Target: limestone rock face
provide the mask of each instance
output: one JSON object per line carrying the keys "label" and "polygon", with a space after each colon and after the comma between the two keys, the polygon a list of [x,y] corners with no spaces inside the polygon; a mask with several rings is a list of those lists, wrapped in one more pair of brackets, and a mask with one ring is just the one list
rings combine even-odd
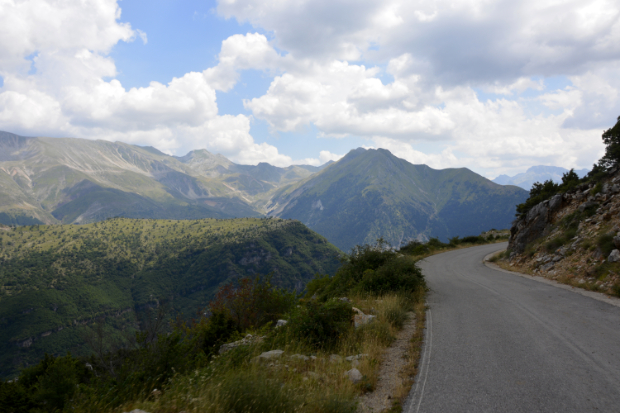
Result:
{"label": "limestone rock face", "polygon": [[524,219],[515,221],[511,229],[511,236],[509,242],[509,249],[518,253],[522,253],[528,243],[540,237],[543,233],[549,221],[549,201],[544,201],[531,209]]}

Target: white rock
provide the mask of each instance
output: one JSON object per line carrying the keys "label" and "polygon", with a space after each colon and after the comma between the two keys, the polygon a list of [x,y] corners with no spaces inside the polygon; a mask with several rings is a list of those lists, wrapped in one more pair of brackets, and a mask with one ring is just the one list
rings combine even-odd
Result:
{"label": "white rock", "polygon": [[360,382],[361,380],[362,382],[363,377],[361,373],[358,369],[354,368],[344,373],[344,376],[349,378],[350,381],[355,384]]}
{"label": "white rock", "polygon": [[609,262],[619,262],[620,260],[620,252],[618,249],[614,249],[610,254],[607,260]]}
{"label": "white rock", "polygon": [[267,360],[276,359],[280,357],[284,352],[283,350],[270,350],[272,351],[265,352],[256,357],[260,360]]}
{"label": "white rock", "polygon": [[278,319],[276,326],[274,327],[278,328],[283,326],[287,324],[289,322],[286,320],[280,319],[279,321]]}
{"label": "white rock", "polygon": [[373,321],[376,317],[373,315],[369,315],[365,314],[360,310],[354,307],[352,308],[356,313],[354,316],[354,327],[357,328],[369,323]]}
{"label": "white rock", "polygon": [[333,363],[339,363],[343,361],[343,357],[335,354],[331,354],[333,355],[330,355],[330,362]]}
{"label": "white rock", "polygon": [[358,360],[363,358],[368,357],[368,354],[357,354],[359,355],[355,355],[346,357],[346,360],[349,361]]}

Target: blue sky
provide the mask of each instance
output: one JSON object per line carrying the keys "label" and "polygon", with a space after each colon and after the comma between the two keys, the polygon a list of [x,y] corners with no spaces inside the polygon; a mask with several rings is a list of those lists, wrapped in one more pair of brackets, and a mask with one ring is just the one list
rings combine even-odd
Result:
{"label": "blue sky", "polygon": [[297,163],[319,164],[338,158],[356,147],[382,147],[413,163],[424,163],[436,168],[467,167],[490,178],[503,173],[513,175],[535,165],[587,168],[602,155],[601,132],[614,124],[620,108],[620,7],[615,1],[570,1],[560,5],[550,0],[493,1],[318,0],[289,2],[257,0],[185,1],[94,0],[84,3],[79,1],[25,0],[17,3],[0,3],[0,25],[6,29],[0,41],[0,129],[27,135],[64,136],[112,140],[151,146],[178,156],[198,147],[220,153],[239,163],[269,162],[281,166]]}

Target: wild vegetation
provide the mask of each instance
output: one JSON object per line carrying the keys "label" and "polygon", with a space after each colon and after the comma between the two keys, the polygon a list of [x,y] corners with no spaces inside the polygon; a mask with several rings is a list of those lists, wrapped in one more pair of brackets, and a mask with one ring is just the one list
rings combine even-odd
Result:
{"label": "wild vegetation", "polygon": [[[93,337],[91,355],[78,357],[68,354],[56,357],[47,355],[37,364],[23,370],[18,379],[0,383],[0,410],[17,412],[60,411],[74,412],[129,411],[137,407],[150,412],[355,412],[357,395],[372,390],[376,384],[376,375],[383,348],[390,344],[414,308],[423,312],[424,279],[413,257],[395,252],[380,242],[376,245],[359,247],[343,257],[342,265],[333,277],[318,276],[310,282],[303,297],[274,285],[270,277],[244,278],[222,285],[207,309],[191,321],[176,320],[166,333],[162,324],[164,307],[149,309],[146,326],[131,342],[116,345],[107,342],[99,324],[89,326]],[[352,324],[354,306],[367,314],[375,314],[376,320],[357,328]],[[344,375],[353,365],[361,372],[362,378],[354,382]],[[242,340],[238,345],[220,355],[221,343]],[[278,349],[285,352],[269,359],[263,353]],[[285,325],[276,328],[275,320],[288,320]],[[345,356],[360,355],[349,360]]]}
{"label": "wild vegetation", "polygon": [[558,184],[550,180],[541,183],[537,182],[533,185],[528,198],[524,203],[517,205],[517,217],[521,218],[525,217],[531,208],[540,203],[551,198],[555,195],[567,192],[582,184],[594,183],[597,184],[589,194],[595,195],[601,191],[602,187],[601,180],[605,178],[611,170],[617,168],[620,163],[620,117],[618,117],[618,121],[614,127],[605,131],[602,136],[603,141],[606,146],[605,155],[595,164],[590,172],[581,179],[572,169],[562,176],[562,183]]}
{"label": "wild vegetation", "polygon": [[334,274],[339,266],[340,252],[323,238],[298,222],[286,220],[246,218],[234,220],[207,219],[191,221],[114,219],[88,225],[28,226],[0,229],[0,327],[2,331],[0,342],[0,376],[6,377],[16,372],[19,367],[37,362],[44,354],[63,355],[69,350],[76,355],[84,355],[87,327],[102,320],[104,334],[112,340],[122,341],[126,335],[145,328],[148,308],[167,307],[172,317],[180,315],[185,319],[192,317],[198,309],[207,305],[219,287],[235,279],[258,274],[271,274],[270,283],[290,291],[299,290],[317,273]]}
{"label": "wild vegetation", "polygon": [[284,218],[297,219],[324,236],[343,251],[348,251],[356,245],[368,244],[381,237],[394,245],[399,245],[404,239],[437,237],[444,242],[453,237],[480,233],[491,228],[508,228],[513,220],[515,205],[527,199],[527,191],[517,187],[498,185],[465,168],[436,170],[424,165],[413,165],[383,149],[369,150],[360,148],[350,152],[338,162],[307,178],[277,191],[268,206],[270,214]]}
{"label": "wild vegetation", "polygon": [[[506,268],[553,279],[560,282],[613,295],[620,296],[620,253],[617,259],[613,252],[620,247],[620,221],[618,217],[620,210],[620,116],[614,127],[605,131],[602,136],[606,149],[605,154],[586,177],[580,180],[572,170],[563,176],[562,185],[548,181],[534,186],[527,201],[518,206],[519,218],[512,230],[508,251],[494,257],[493,261]],[[535,213],[527,214],[536,206]],[[552,201],[543,203],[553,197]]]}

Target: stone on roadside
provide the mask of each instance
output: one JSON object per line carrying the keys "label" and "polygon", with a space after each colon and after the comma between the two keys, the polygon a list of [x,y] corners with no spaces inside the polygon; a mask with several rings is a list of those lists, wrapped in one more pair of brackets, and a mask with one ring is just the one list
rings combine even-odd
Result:
{"label": "stone on roadside", "polygon": [[331,363],[339,363],[343,361],[343,357],[335,354],[331,354],[329,359]]}
{"label": "stone on roadside", "polygon": [[281,355],[285,352],[282,350],[270,350],[272,351],[265,352],[254,358],[253,361],[265,361],[277,359],[281,357]]}
{"label": "stone on roadside", "polygon": [[363,377],[361,373],[358,369],[354,368],[344,373],[344,376],[349,378],[350,381],[354,384],[356,384],[362,381]]}
{"label": "stone on roadside", "polygon": [[345,358],[348,361],[358,360],[363,358],[368,357],[368,354],[356,354],[358,355],[349,356]]}
{"label": "stone on roadside", "polygon": [[250,334],[247,334],[246,337],[241,340],[235,341],[236,342],[227,343],[222,345],[219,350],[219,354],[223,354],[228,351],[239,346],[243,345],[247,345],[257,341],[257,342],[263,339],[263,337],[255,337]]}
{"label": "stone on roadside", "polygon": [[353,307],[352,309],[357,313],[354,316],[354,327],[357,328],[369,323],[373,321],[376,317],[377,316],[365,314],[360,310],[357,308]]}
{"label": "stone on roadside", "polygon": [[607,261],[611,263],[614,262],[619,262],[620,260],[620,252],[618,249],[614,249],[610,254],[607,259]]}

